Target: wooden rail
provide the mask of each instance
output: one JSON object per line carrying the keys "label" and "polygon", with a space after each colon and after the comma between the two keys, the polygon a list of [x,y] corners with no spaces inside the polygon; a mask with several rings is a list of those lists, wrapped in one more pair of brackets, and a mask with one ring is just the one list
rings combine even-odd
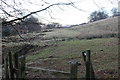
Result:
{"label": "wooden rail", "polygon": [[48,74],[48,72],[52,73],[59,74],[70,77],[71,80],[76,79],[77,80],[77,73],[78,69],[77,71],[78,67],[78,62],[74,60],[74,61],[71,62],[71,68],[70,72],[60,71],[52,69],[47,69],[35,67],[28,67],[27,65],[26,70],[31,71],[31,70],[34,71],[38,71],[47,72]]}
{"label": "wooden rail", "polygon": [[63,74],[69,76],[70,76],[70,73],[69,72],[59,71],[52,69],[47,69],[35,67],[26,67],[26,70],[31,71],[39,71],[46,72],[50,72],[54,73]]}

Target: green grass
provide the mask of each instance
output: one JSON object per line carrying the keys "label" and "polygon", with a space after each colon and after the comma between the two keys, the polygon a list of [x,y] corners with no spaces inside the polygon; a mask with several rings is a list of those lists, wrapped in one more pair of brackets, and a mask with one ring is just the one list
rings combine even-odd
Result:
{"label": "green grass", "polygon": [[[82,51],[84,51],[88,49],[90,49],[92,53],[91,55],[92,61],[96,76],[100,78],[104,78],[106,77],[108,78],[117,77],[117,74],[105,74],[105,77],[101,71],[103,71],[103,72],[108,70],[108,73],[110,69],[111,70],[114,72],[117,71],[117,65],[118,67],[117,63],[118,55],[118,47],[117,42],[118,44],[118,39],[116,38],[97,38],[99,39],[95,39],[85,40],[87,39],[79,40],[69,40],[57,42],[57,45],[50,46],[46,47],[39,47],[32,44],[29,44],[34,46],[34,49],[30,50],[28,54],[26,59],[27,65],[32,66],[47,68],[53,69],[66,71],[69,72],[70,70],[70,62],[73,60],[77,60],[77,61],[82,64],[78,67],[78,77],[83,78],[81,77],[85,77],[85,67],[82,55]],[[20,50],[24,45],[24,43],[15,44],[11,43],[11,45],[9,42],[9,44],[5,46],[8,46],[8,49],[13,50],[13,52]],[[97,74],[99,72],[102,74]],[[52,58],[49,57],[52,56]],[[35,51],[32,51],[33,50]]]}
{"label": "green grass", "polygon": [[[33,55],[29,55],[27,58],[28,64],[37,64],[37,66],[48,68],[56,69],[60,70],[69,71],[70,69],[70,61],[75,60],[79,61],[82,65],[78,68],[82,69],[78,71],[79,73],[78,75],[82,77],[84,77],[85,71],[85,67],[83,62],[83,58],[81,52],[86,50],[89,49],[90,49],[92,53],[91,58],[92,56],[92,60],[95,72],[97,73],[98,71],[110,69],[115,69],[116,71],[117,67],[117,62],[118,50],[117,39],[115,38],[106,38],[102,39],[104,38],[100,39],[84,40],[77,40],[65,41],[59,42],[57,46],[55,46],[47,47],[39,51],[35,54]],[[49,56],[53,56],[53,58],[49,58]],[[51,65],[48,63],[53,63],[53,65]],[[32,62],[34,63],[31,63]]]}
{"label": "green grass", "polygon": [[30,60],[36,60],[40,58],[44,58],[45,56],[49,55],[49,49],[45,49],[44,51],[41,51],[37,53],[34,55],[28,56],[27,59]]}
{"label": "green grass", "polygon": [[67,29],[56,29],[51,32],[46,32],[46,35],[43,37],[47,39],[52,39],[53,37],[62,38],[72,38],[78,35],[80,33],[78,31]]}
{"label": "green grass", "polygon": [[[114,45],[113,41],[114,42],[118,40],[114,38],[108,38],[108,39],[106,38],[102,39],[96,39],[92,40],[94,39],[90,40],[77,40],[65,41],[59,42],[57,46],[53,47],[55,46],[48,47],[45,49],[44,49],[41,51],[37,53],[35,54],[37,55],[33,55],[30,57],[36,57],[33,59],[37,59],[37,58],[45,56],[45,57],[48,56],[50,55],[48,54],[52,55],[65,56],[61,54],[69,54],[67,55],[72,54],[80,53],[80,52],[85,50],[88,49],[89,49],[93,52],[103,50],[105,51],[103,52],[112,53],[115,51],[116,53],[117,46],[113,45],[112,47],[112,42]],[[37,56],[38,55],[40,56]]]}

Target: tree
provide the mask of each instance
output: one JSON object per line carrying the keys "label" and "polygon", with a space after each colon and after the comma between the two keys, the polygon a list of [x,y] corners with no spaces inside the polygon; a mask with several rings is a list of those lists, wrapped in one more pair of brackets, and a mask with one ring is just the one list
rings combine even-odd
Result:
{"label": "tree", "polygon": [[119,13],[117,8],[112,8],[111,10],[113,18],[115,16],[119,16],[120,14],[120,13]]}
{"label": "tree", "polygon": [[52,23],[46,25],[48,29],[56,28],[60,28],[62,25],[56,22],[52,22]]}
{"label": "tree", "polygon": [[91,13],[89,19],[90,17],[90,22],[92,22],[103,19],[108,18],[108,13],[107,15],[106,11],[95,11]]}
{"label": "tree", "polygon": [[30,16],[24,20],[25,22],[34,23],[38,23],[39,22],[38,18],[35,17],[31,15],[32,16]]}
{"label": "tree", "polygon": [[36,31],[40,31],[41,30],[41,26],[39,25],[43,24],[39,22],[38,18],[34,17],[35,16],[31,16],[27,18],[22,22],[21,23],[23,26],[22,27],[26,28],[26,31],[31,32]]}

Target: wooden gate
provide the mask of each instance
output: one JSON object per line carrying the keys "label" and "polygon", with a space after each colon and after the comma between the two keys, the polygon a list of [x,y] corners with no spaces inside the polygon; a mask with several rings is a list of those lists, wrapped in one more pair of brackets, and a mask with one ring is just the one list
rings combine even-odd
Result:
{"label": "wooden gate", "polygon": [[[57,73],[69,76],[71,80],[73,79],[77,79],[78,63],[77,61],[72,61],[71,64],[71,68],[70,72],[59,71],[55,70],[47,69],[32,67],[28,67],[28,65],[26,68],[25,62],[26,64],[25,59],[25,55],[18,56],[18,55],[19,54],[10,52],[4,56],[3,57],[3,64],[4,62],[3,67],[4,65],[3,71],[5,75],[4,74],[3,79],[7,80],[11,79],[9,80],[16,80],[20,78],[21,79],[25,79],[25,74],[27,70],[31,71],[29,70],[35,71],[33,70],[41,71],[50,72]],[[91,51],[89,50],[85,50],[87,51],[82,52],[85,65],[86,69],[86,80],[95,80],[95,76],[92,64],[91,57]]]}
{"label": "wooden gate", "polygon": [[20,56],[19,57],[17,53],[15,54],[11,52],[9,52],[9,53],[3,56],[3,67],[4,65],[3,70],[3,79],[8,80],[16,80],[20,78],[21,80],[21,78],[25,78],[25,56],[24,55]]}

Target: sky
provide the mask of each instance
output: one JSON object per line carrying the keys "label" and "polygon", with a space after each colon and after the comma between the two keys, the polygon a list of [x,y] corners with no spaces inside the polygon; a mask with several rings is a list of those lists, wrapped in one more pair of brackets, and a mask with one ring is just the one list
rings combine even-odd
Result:
{"label": "sky", "polygon": [[[89,21],[89,18],[88,18],[92,12],[96,10],[100,10],[101,8],[105,10],[110,14],[110,10],[114,7],[118,7],[118,1],[120,0],[18,0],[18,2],[20,1],[21,3],[22,4],[18,3],[20,8],[23,9],[29,10],[24,13],[25,15],[32,11],[34,11],[42,9],[50,5],[51,4],[64,2],[65,3],[71,2],[75,2],[74,4],[76,8],[75,8],[71,6],[65,6],[67,5],[63,6],[64,5],[58,6],[54,6],[42,12],[38,13],[37,13],[36,17],[39,18],[39,21],[44,23],[48,23],[55,22],[65,25],[69,25],[78,24],[84,23]],[[8,4],[11,4],[10,0],[8,2]]]}

